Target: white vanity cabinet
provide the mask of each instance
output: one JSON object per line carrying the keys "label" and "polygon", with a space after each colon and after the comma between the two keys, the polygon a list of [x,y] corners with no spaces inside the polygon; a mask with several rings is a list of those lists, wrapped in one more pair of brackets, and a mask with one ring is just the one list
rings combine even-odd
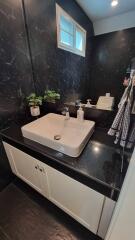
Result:
{"label": "white vanity cabinet", "polygon": [[10,164],[12,170],[14,174],[15,174],[24,181],[59,207],[79,222],[88,229],[94,233],[99,235],[100,237],[104,237],[106,233],[111,217],[113,211],[114,203],[112,204],[111,200],[106,203],[107,198],[103,195],[96,191],[77,181],[70,177],[47,165],[18,149],[10,145],[5,142],[3,142]]}

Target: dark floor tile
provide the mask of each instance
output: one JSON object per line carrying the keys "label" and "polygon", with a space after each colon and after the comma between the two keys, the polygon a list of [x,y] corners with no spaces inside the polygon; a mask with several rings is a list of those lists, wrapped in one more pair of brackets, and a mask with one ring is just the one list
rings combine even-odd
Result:
{"label": "dark floor tile", "polygon": [[9,185],[11,183],[11,179],[8,177],[4,177],[0,175],[0,190],[1,192],[4,188],[5,190],[5,187]]}
{"label": "dark floor tile", "polygon": [[16,183],[10,185],[4,190],[0,193],[0,226],[9,237],[13,240],[88,240],[96,240],[100,239],[95,236],[95,235],[91,233],[74,220],[43,197],[41,196],[29,187],[18,180]]}
{"label": "dark floor tile", "polygon": [[11,238],[9,238],[9,236],[5,233],[1,227],[0,228],[0,240],[11,240]]}

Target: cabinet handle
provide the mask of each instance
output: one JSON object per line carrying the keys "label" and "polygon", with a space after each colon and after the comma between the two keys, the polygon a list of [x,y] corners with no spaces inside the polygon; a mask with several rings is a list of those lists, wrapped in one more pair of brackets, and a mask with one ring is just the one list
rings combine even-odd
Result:
{"label": "cabinet handle", "polygon": [[43,167],[40,168],[39,166],[40,173],[41,172],[43,172],[44,174],[45,171]]}

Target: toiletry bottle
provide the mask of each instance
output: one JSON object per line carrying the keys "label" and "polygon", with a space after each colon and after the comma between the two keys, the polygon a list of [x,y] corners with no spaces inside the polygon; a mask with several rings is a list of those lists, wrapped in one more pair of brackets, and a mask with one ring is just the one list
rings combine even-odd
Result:
{"label": "toiletry bottle", "polygon": [[86,107],[91,107],[91,102],[90,104],[91,100],[92,99],[87,99],[87,102]]}
{"label": "toiletry bottle", "polygon": [[83,121],[84,119],[84,112],[82,108],[82,107],[81,103],[80,106],[77,112],[77,118],[79,121]]}

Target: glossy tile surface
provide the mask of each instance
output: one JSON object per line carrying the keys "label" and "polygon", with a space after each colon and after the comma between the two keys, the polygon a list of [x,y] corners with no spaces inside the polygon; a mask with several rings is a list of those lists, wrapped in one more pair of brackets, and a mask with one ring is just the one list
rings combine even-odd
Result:
{"label": "glossy tile surface", "polygon": [[38,240],[40,239],[45,240],[99,240],[99,238],[87,230],[62,211],[55,206],[47,200],[34,191],[29,187],[23,183],[17,180],[16,182],[11,184],[4,190],[0,194],[0,240]]}
{"label": "glossy tile surface", "polygon": [[[85,97],[90,78],[92,57],[91,58],[92,50],[92,38],[94,35],[93,25],[92,23],[80,7],[75,1],[71,0],[49,0],[45,1],[41,0],[30,1],[24,0],[26,12],[26,16],[28,29],[30,38],[30,43],[32,54],[33,63],[34,69],[34,77],[36,88],[38,92],[43,93],[46,87],[53,89],[59,90],[63,98],[71,101]],[[56,2],[79,24],[87,31],[87,39],[86,58],[67,51],[57,48],[57,39],[56,16]]]}
{"label": "glossy tile surface", "polygon": [[91,98],[96,102],[99,96],[102,96],[106,93],[111,93],[111,96],[115,96],[115,105],[116,107],[123,93],[124,89],[123,85],[123,81],[126,75],[126,71],[128,67],[131,63],[131,59],[135,56],[135,28],[128,29],[95,36],[93,40],[94,41],[93,48],[93,59],[92,72],[91,79],[89,83],[89,90]]}
{"label": "glossy tile surface", "polygon": [[33,89],[33,83],[31,71],[30,57],[28,47],[26,33],[24,23],[23,12],[21,0],[7,0],[3,1],[0,1],[0,17],[1,21],[0,28],[0,64],[1,68],[0,75],[0,129],[6,126],[15,116],[19,111],[23,111],[24,105],[24,99]]}

